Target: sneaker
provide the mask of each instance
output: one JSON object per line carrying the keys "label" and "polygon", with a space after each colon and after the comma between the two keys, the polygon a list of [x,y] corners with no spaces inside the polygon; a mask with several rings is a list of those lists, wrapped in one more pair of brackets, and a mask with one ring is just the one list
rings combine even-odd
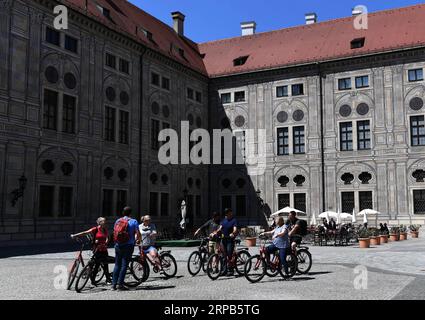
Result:
{"label": "sneaker", "polygon": [[116,291],[117,289],[116,285],[115,285],[111,287],[111,291]]}
{"label": "sneaker", "polygon": [[130,290],[126,287],[122,285],[120,286],[118,286],[118,291],[128,291]]}

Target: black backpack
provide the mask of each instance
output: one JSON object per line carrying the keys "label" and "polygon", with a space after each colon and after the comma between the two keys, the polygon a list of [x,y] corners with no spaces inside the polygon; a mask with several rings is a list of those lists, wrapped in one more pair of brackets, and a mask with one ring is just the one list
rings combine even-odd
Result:
{"label": "black backpack", "polygon": [[299,229],[300,227],[299,235],[304,236],[306,236],[308,232],[307,223],[307,222],[308,221],[304,220],[299,219],[297,225],[298,223]]}

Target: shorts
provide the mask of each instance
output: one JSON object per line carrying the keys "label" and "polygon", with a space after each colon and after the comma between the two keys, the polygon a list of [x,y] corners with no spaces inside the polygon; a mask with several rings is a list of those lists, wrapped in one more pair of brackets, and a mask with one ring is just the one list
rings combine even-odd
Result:
{"label": "shorts", "polygon": [[290,240],[291,245],[294,241],[297,245],[300,245],[302,241],[302,236],[298,235],[293,235],[295,236],[291,236],[290,239]]}
{"label": "shorts", "polygon": [[143,251],[145,254],[149,254],[152,250],[153,251],[157,252],[157,249],[153,246],[145,246],[147,247],[143,247]]}
{"label": "shorts", "polygon": [[217,252],[217,251],[219,247],[219,242],[211,241],[209,241],[208,244],[208,251],[209,253],[213,253]]}

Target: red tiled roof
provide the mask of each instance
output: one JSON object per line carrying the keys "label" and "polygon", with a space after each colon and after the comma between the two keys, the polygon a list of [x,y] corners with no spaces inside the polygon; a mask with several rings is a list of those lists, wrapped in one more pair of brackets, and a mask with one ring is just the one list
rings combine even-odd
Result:
{"label": "red tiled roof", "polygon": [[[257,71],[267,69],[352,57],[398,49],[416,47],[425,45],[425,4],[378,12],[369,14],[367,30],[355,30],[354,25],[354,18],[350,17],[318,23],[311,25],[306,25],[269,32],[199,44],[200,53],[205,54],[204,63],[210,77],[215,77]],[[351,49],[351,41],[365,36],[365,44],[363,48]],[[243,66],[233,66],[233,60],[243,56],[250,56]]]}
{"label": "red tiled roof", "polygon": [[[306,25],[247,36],[197,44],[185,37],[178,36],[170,26],[155,18],[126,0],[88,0],[87,13],[85,9],[86,0],[58,0],[99,21],[107,26],[132,38],[194,70],[210,77],[215,77],[270,69],[337,59],[353,57],[399,49],[418,47],[425,45],[425,4],[377,12],[369,14],[367,30],[356,30],[353,23],[354,18],[350,17],[327,21],[310,25]],[[351,41],[365,36],[365,46],[358,49],[351,49]],[[249,56],[244,65],[235,67],[232,62],[238,57]],[[95,5],[98,4],[110,10],[111,19],[106,18]],[[152,32],[154,42],[150,41],[143,33],[140,28]],[[184,58],[179,55],[178,50],[170,50],[171,44],[184,50]],[[200,54],[205,54],[204,60]]]}
{"label": "red tiled roof", "polygon": [[[60,0],[65,4],[97,20],[112,29],[125,34],[155,50],[202,74],[207,75],[202,59],[195,44],[187,38],[178,36],[174,29],[135,6],[126,0],[87,0],[88,6],[87,13],[85,9],[86,4],[86,0]],[[97,4],[110,10],[111,19],[106,18],[97,7]],[[150,41],[141,30],[140,27],[152,33],[154,42]],[[178,50],[170,50],[171,44],[184,50],[184,58],[179,54]]]}

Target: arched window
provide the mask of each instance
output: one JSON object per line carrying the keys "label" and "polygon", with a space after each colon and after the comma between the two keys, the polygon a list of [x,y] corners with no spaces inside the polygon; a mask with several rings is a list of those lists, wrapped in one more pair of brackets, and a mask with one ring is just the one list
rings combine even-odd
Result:
{"label": "arched window", "polygon": [[367,172],[364,172],[359,175],[359,178],[363,185],[364,184],[369,184],[369,181],[372,180],[372,176],[371,174]]}
{"label": "arched window", "polygon": [[345,185],[349,185],[353,182],[355,177],[354,176],[353,174],[349,173],[345,173],[341,176],[341,180],[345,182],[344,183]]}
{"label": "arched window", "polygon": [[278,183],[279,183],[281,187],[287,187],[288,182],[289,184],[290,179],[286,176],[281,176],[280,178],[279,176]]}

